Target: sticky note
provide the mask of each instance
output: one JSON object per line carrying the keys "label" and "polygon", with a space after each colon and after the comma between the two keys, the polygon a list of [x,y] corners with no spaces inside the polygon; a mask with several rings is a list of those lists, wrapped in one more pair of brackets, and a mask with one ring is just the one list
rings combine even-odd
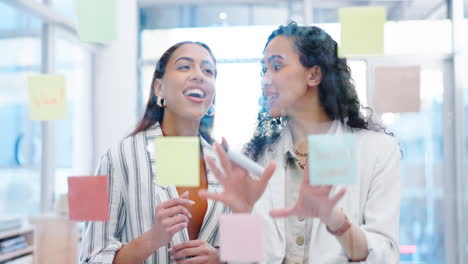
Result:
{"label": "sticky note", "polygon": [[61,75],[39,75],[35,76],[28,77],[30,103],[30,116],[31,120],[48,120],[67,119],[66,86],[65,77]]}
{"label": "sticky note", "polygon": [[421,103],[420,100],[420,88],[421,84],[420,73],[421,71],[420,66],[409,66],[405,67],[376,67],[374,77],[375,82],[372,105],[374,110],[378,113],[388,113],[386,112],[396,113],[419,112]]}
{"label": "sticky note", "polygon": [[339,49],[339,56],[343,57],[355,55],[380,55],[384,54],[384,26],[386,18],[386,9],[383,7],[348,7],[339,9],[339,18],[341,26],[341,43]]}
{"label": "sticky note", "polygon": [[263,228],[262,218],[258,215],[246,214],[231,214],[229,215],[222,215],[220,218],[220,256],[222,261],[237,262],[259,262],[263,261],[264,257]]}
{"label": "sticky note", "polygon": [[69,216],[71,220],[80,221],[108,221],[109,217],[109,201],[108,180],[108,176],[78,176],[76,177],[68,177],[68,190],[69,188],[68,196]]}
{"label": "sticky note", "polygon": [[415,245],[400,245],[400,254],[415,254],[417,250],[417,246]]}
{"label": "sticky note", "polygon": [[321,135],[308,135],[309,153],[309,174],[310,184],[315,185],[356,184],[356,173],[355,136],[351,134],[325,134]]}
{"label": "sticky note", "polygon": [[198,137],[160,137],[156,139],[155,146],[156,165],[155,174],[155,182],[160,185],[174,185],[182,187],[199,187],[200,163],[200,142]]}
{"label": "sticky note", "polygon": [[115,25],[116,21],[116,9],[115,0],[76,0],[76,6],[77,20],[78,24],[77,26],[79,39],[84,42],[108,42],[114,40],[116,37],[116,29]]}

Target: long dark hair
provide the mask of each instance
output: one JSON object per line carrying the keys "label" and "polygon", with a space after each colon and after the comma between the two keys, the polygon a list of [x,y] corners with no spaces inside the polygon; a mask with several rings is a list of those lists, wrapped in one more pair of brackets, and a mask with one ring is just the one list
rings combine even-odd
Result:
{"label": "long dark hair", "polygon": [[[336,42],[323,30],[314,26],[299,26],[294,22],[290,22],[288,25],[280,27],[272,32],[267,41],[265,48],[267,47],[271,40],[277,36],[281,35],[291,38],[294,43],[294,47],[299,54],[300,63],[307,68],[318,66],[322,73],[322,80],[318,88],[319,100],[326,114],[330,120],[340,120],[342,123],[354,128],[382,131],[383,127],[373,122],[371,118],[372,114],[372,110],[367,107],[361,107],[351,75],[350,69],[345,58],[339,58],[337,54],[338,46]],[[266,103],[266,99],[263,94],[259,100],[260,108],[257,119],[257,125],[254,136],[246,146],[245,151],[252,159],[257,160],[266,147],[276,142],[288,120],[288,116],[282,116],[277,118],[273,118],[269,115]],[[361,111],[361,109],[365,110],[366,116]]]}
{"label": "long dark hair", "polygon": [[[144,131],[158,122],[160,124],[162,123],[164,114],[164,108],[157,105],[157,100],[158,98],[154,90],[156,79],[160,79],[164,76],[167,64],[173,53],[181,46],[185,44],[196,44],[201,46],[207,50],[212,58],[216,66],[216,60],[209,46],[201,42],[183,41],[171,46],[161,57],[157,63],[155,69],[151,84],[149,100],[148,101],[144,115],[134,131],[129,135],[132,136],[140,132]],[[212,142],[211,133],[213,125],[214,115],[205,115],[200,122],[199,134],[211,144]],[[217,74],[215,70],[215,79]]]}

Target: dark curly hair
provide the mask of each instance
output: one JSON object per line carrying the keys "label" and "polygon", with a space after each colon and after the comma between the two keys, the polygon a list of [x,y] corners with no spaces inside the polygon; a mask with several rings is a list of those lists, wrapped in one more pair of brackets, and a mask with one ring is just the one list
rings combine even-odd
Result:
{"label": "dark curly hair", "polygon": [[[216,60],[209,46],[201,42],[183,41],[171,46],[161,57],[157,63],[155,69],[151,84],[149,100],[143,117],[135,129],[130,135],[131,136],[135,135],[140,132],[146,130],[158,122],[161,124],[163,120],[164,112],[164,108],[157,105],[157,97],[154,90],[156,79],[160,79],[164,76],[167,64],[173,53],[181,46],[187,44],[196,44],[201,46],[207,50],[216,65]],[[199,133],[207,142],[212,143],[211,133],[213,125],[214,115],[206,115],[201,118],[200,124]],[[215,79],[217,75],[217,71],[215,69]]]}
{"label": "dark curly hair", "polygon": [[[318,88],[319,101],[329,119],[332,120],[340,120],[342,123],[354,128],[382,131],[383,127],[371,121],[372,111],[369,107],[361,107],[351,75],[350,69],[345,58],[339,58],[337,54],[338,46],[336,42],[323,30],[314,26],[299,26],[294,22],[290,22],[287,26],[282,25],[277,29],[272,32],[268,39],[264,49],[267,47],[271,40],[280,35],[293,39],[294,47],[299,55],[300,62],[304,67],[309,68],[317,65],[320,69],[323,76]],[[246,146],[244,152],[253,159],[257,161],[259,157],[265,150],[267,146],[271,146],[279,137],[284,127],[287,123],[288,117],[284,116],[273,118],[269,115],[266,103],[266,99],[263,94],[259,100],[260,108],[257,119],[257,125],[254,136]],[[360,110],[362,109],[366,111],[366,115]]]}

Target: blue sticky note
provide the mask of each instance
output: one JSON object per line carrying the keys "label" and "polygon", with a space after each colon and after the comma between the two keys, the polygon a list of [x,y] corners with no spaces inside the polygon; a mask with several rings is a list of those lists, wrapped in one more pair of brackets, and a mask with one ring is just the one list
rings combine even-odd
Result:
{"label": "blue sticky note", "polygon": [[351,134],[329,134],[325,135],[309,135],[308,139],[309,149],[309,176],[310,184],[315,185],[355,184],[357,180],[356,165],[355,136]]}

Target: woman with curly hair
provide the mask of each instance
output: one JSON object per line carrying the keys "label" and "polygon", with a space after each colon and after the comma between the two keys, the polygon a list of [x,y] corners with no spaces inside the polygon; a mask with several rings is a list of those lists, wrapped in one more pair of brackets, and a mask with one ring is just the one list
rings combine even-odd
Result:
{"label": "woman with curly hair", "polygon": [[[396,140],[370,118],[372,111],[368,108],[362,109],[351,76],[346,60],[337,56],[338,44],[323,30],[315,26],[305,27],[292,22],[273,31],[265,46],[262,63],[262,84],[263,94],[260,101],[261,108],[258,117],[258,122],[254,137],[245,147],[246,154],[261,164],[274,162],[277,168],[265,189],[258,181],[251,178],[246,170],[229,161],[221,146],[214,143],[224,170],[214,170],[225,191],[219,195],[201,190],[200,195],[225,203],[235,212],[253,212],[264,216],[267,263],[343,263],[363,261],[367,263],[399,263],[399,247],[398,242],[401,183],[399,167],[400,151]],[[324,186],[311,185],[309,181],[307,156],[308,152],[307,135],[326,134],[332,135],[351,134],[355,137],[357,183],[346,187],[342,185]],[[207,164],[214,169],[215,163],[207,157]],[[244,186],[253,186],[246,191]],[[363,115],[363,109],[370,115]]]}

